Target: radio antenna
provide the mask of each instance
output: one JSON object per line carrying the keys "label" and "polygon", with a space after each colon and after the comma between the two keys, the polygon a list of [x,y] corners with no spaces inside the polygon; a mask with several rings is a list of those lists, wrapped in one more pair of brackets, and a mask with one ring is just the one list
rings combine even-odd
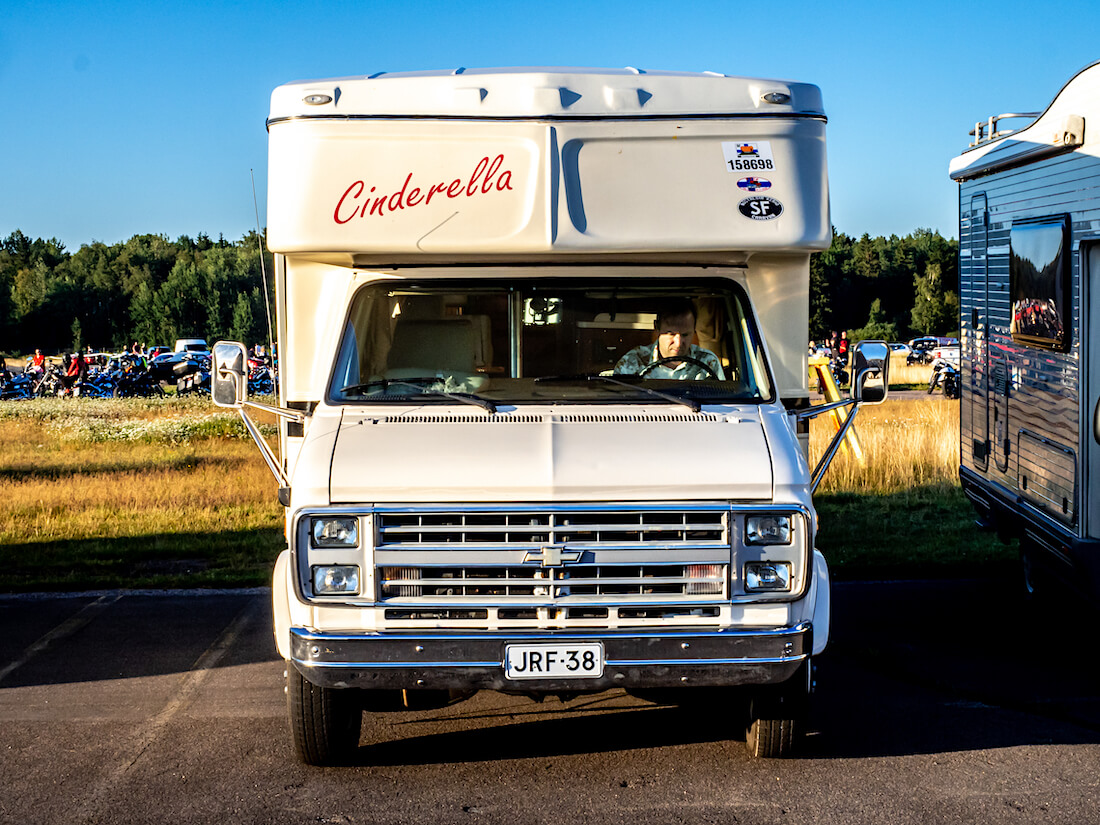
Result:
{"label": "radio antenna", "polygon": [[257,230],[257,241],[261,266],[264,300],[269,336],[268,351],[274,359],[274,339],[267,285],[266,265],[264,255],[263,244],[258,209],[258,202],[256,194],[254,171],[250,168],[251,179]]}

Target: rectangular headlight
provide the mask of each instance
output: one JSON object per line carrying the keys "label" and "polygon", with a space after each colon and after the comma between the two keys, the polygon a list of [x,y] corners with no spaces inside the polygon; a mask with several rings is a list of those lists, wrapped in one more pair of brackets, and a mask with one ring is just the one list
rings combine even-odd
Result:
{"label": "rectangular headlight", "polygon": [[746,519],[746,543],[752,545],[786,545],[791,543],[791,516],[769,514],[749,516]]}
{"label": "rectangular headlight", "polygon": [[312,546],[319,549],[332,548],[348,548],[358,546],[358,520],[353,517],[325,517],[313,519],[311,525]]}
{"label": "rectangular headlight", "polygon": [[313,590],[315,595],[338,595],[359,594],[359,567],[352,565],[315,566],[312,570]]}
{"label": "rectangular headlight", "polygon": [[746,592],[779,592],[791,590],[792,574],[792,565],[788,562],[763,561],[745,563],[745,572],[744,587]]}

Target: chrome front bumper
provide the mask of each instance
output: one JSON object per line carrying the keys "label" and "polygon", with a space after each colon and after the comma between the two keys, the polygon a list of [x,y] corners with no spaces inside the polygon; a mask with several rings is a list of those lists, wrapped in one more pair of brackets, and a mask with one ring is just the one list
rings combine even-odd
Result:
{"label": "chrome front bumper", "polygon": [[[792,627],[760,630],[730,629],[707,631],[596,631],[486,632],[320,633],[297,627],[290,628],[291,661],[308,681],[321,686],[372,689],[484,689],[529,692],[564,690],[599,691],[615,687],[638,688],[775,684],[789,679],[814,648],[810,621]],[[601,642],[604,648],[604,672],[600,678],[520,680],[506,679],[504,671],[505,644],[560,644]]]}

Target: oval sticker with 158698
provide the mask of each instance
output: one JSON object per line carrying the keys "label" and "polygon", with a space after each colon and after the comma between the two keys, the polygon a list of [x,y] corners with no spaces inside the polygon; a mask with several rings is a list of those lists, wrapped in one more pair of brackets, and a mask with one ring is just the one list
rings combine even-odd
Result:
{"label": "oval sticker with 158698", "polygon": [[783,205],[775,198],[763,196],[756,196],[741,200],[738,206],[741,215],[754,220],[769,220],[779,217],[783,211]]}

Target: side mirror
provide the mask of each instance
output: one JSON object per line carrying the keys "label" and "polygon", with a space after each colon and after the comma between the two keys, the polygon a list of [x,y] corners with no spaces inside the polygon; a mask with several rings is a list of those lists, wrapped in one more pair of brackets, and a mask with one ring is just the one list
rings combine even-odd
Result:
{"label": "side mirror", "polygon": [[869,340],[859,342],[854,349],[851,390],[851,395],[857,402],[865,404],[877,404],[885,400],[888,393],[888,373],[891,350],[886,342]]}
{"label": "side mirror", "polygon": [[242,343],[220,341],[215,344],[213,352],[213,371],[211,377],[212,399],[215,405],[223,407],[240,408],[247,397],[246,349]]}

